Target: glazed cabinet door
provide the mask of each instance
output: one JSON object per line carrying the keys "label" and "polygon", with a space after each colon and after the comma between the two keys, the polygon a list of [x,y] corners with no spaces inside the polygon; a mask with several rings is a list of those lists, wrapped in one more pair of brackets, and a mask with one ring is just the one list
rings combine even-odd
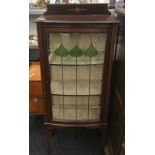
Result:
{"label": "glazed cabinet door", "polygon": [[45,38],[44,42],[45,44],[45,49],[44,54],[46,57],[44,61],[46,61],[45,70],[46,77],[46,81],[48,81],[47,92],[47,98],[48,115],[51,121],[62,122],[93,122],[102,121],[103,117],[105,101],[104,96],[104,88],[106,88],[104,85],[104,77],[106,74],[104,70],[105,66],[106,58],[105,58],[109,48],[108,44],[108,40],[110,33],[110,29],[106,28],[91,28],[86,29],[76,28],[46,28],[44,31]]}

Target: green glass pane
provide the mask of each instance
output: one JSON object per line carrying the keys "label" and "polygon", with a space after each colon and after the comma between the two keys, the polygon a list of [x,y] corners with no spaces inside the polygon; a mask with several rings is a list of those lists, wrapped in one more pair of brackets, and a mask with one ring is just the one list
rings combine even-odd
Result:
{"label": "green glass pane", "polygon": [[83,51],[76,45],[73,49],[71,49],[69,53],[70,53],[71,56],[75,57],[79,57],[83,55]]}
{"label": "green glass pane", "polygon": [[60,47],[55,50],[55,54],[59,56],[64,57],[68,55],[68,51],[64,48],[63,44],[61,44]]}
{"label": "green glass pane", "polygon": [[93,47],[92,43],[89,48],[85,50],[84,55],[88,57],[93,57],[97,55],[97,50]]}

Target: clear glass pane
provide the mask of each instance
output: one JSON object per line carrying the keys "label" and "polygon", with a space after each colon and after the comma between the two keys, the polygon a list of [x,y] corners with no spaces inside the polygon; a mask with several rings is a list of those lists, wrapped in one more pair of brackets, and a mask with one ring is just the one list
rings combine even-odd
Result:
{"label": "clear glass pane", "polygon": [[67,96],[51,95],[51,99],[53,104],[52,107],[53,116],[53,120],[64,120],[71,121],[75,120],[86,121],[99,120],[100,116],[101,109],[100,106],[100,100],[101,96]]}

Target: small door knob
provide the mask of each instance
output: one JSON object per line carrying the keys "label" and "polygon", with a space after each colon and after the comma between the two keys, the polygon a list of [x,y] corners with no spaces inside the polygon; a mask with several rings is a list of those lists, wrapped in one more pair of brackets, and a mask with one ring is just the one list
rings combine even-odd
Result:
{"label": "small door knob", "polygon": [[34,102],[38,102],[38,98],[36,96],[33,100]]}

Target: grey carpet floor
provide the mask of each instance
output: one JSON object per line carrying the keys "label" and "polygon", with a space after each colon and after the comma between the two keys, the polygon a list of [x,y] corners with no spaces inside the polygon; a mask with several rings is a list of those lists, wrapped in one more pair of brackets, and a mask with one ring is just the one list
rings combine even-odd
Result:
{"label": "grey carpet floor", "polygon": [[[66,128],[62,130],[55,130],[51,137],[52,145],[52,151],[51,155],[102,155],[101,146],[101,131],[98,129],[94,129],[76,128]],[[48,155],[47,150],[47,148],[45,136],[45,129],[43,123],[43,117],[41,116],[30,116],[29,135],[29,155]],[[106,155],[109,155],[107,148]]]}

